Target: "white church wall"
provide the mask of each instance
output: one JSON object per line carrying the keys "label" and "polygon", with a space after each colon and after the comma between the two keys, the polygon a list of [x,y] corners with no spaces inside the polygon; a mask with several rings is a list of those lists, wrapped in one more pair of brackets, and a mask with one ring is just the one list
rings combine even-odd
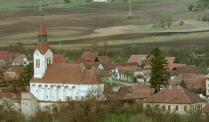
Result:
{"label": "white church wall", "polygon": [[[34,77],[37,78],[42,78],[44,75],[47,68],[47,60],[48,62],[48,64],[53,62],[53,53],[49,48],[47,51],[44,55],[41,54],[38,49],[34,52],[33,56],[34,54]],[[40,59],[40,67],[36,67],[36,59]],[[50,59],[50,62],[49,60],[46,59]]]}
{"label": "white church wall", "polygon": [[38,100],[45,101],[59,101],[57,100],[66,101],[67,96],[68,97],[72,97],[73,100],[76,100],[77,98],[81,99],[82,97],[85,98],[88,93],[89,90],[94,90],[99,88],[103,93],[104,89],[104,84],[68,84],[50,83],[30,83],[30,91]]}

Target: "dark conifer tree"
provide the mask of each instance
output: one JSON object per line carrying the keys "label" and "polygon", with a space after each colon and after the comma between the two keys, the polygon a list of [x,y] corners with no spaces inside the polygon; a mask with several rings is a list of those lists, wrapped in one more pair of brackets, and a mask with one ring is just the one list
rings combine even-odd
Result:
{"label": "dark conifer tree", "polygon": [[161,87],[161,85],[168,85],[168,80],[170,77],[170,73],[168,72],[168,68],[165,67],[168,65],[167,61],[163,55],[161,51],[158,47],[155,47],[151,52],[152,57],[150,62],[151,64],[151,77],[150,81],[152,89],[153,88],[155,88],[155,93],[159,92]]}

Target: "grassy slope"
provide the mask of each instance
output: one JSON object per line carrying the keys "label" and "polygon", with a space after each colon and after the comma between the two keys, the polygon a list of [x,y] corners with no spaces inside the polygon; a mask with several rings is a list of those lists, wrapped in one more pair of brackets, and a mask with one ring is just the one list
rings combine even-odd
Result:
{"label": "grassy slope", "polygon": [[[13,9],[21,7],[25,7],[28,8],[26,7],[39,6],[40,4],[40,0],[0,0],[0,11],[9,10],[9,9]],[[67,8],[73,6],[79,6],[91,4],[99,4],[97,3],[85,3],[85,0],[70,0],[71,2],[72,3],[62,4],[64,5],[59,7],[63,8]],[[54,4],[57,4],[64,3],[64,0],[42,0],[41,2],[44,8],[44,6],[45,6],[49,7]],[[132,2],[143,1],[152,1],[150,0],[131,0]],[[107,3],[108,4],[117,3],[122,1],[120,0],[116,0],[115,2]],[[157,1],[171,1],[169,0],[154,0]]]}

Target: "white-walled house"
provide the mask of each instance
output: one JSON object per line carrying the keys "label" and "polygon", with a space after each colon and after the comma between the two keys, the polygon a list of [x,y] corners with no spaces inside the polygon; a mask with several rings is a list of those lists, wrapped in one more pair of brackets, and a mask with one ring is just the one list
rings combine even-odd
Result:
{"label": "white-walled house", "polygon": [[[31,101],[35,101],[34,105],[37,104],[42,107],[46,106],[58,101],[67,101],[66,98],[69,97],[75,100],[83,100],[93,91],[98,90],[102,93],[104,89],[104,84],[100,78],[93,69],[86,69],[84,65],[80,64],[58,63],[53,63],[53,53],[48,44],[47,39],[47,33],[43,22],[42,21],[38,37],[39,40],[36,46],[35,50],[33,54],[34,60],[34,75],[30,81],[30,93],[22,93],[21,100],[21,107],[22,105],[21,111],[30,115],[33,115],[35,110],[32,112],[32,106]],[[28,113],[29,109],[30,109],[30,113]],[[97,95],[96,93],[93,94]]]}

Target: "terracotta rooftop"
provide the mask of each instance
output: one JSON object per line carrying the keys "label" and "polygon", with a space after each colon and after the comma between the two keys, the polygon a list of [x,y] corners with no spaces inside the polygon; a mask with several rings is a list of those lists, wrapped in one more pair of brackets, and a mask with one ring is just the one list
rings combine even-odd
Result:
{"label": "terracotta rooftop", "polygon": [[100,63],[98,62],[83,62],[83,65],[88,69],[90,69],[94,67],[98,67]]}
{"label": "terracotta rooftop", "polygon": [[12,61],[12,62],[19,63],[23,63],[23,59],[27,57],[24,55],[19,55],[19,56]]}
{"label": "terracotta rooftop", "polygon": [[8,55],[9,53],[9,51],[0,51],[0,55]]}
{"label": "terracotta rooftop", "polygon": [[131,55],[128,61],[128,63],[133,62],[135,62],[140,63],[138,62],[142,59],[141,58],[145,57],[146,58],[149,56],[147,55]]}
{"label": "terracotta rooftop", "polygon": [[197,72],[197,69],[195,65],[189,65],[191,66],[186,66],[176,67],[175,66],[173,70],[180,71],[182,72],[180,73],[193,73]]}
{"label": "terracotta rooftop", "polygon": [[194,94],[190,92],[184,88],[183,88],[180,86],[173,86],[171,87],[169,86],[159,92],[150,97],[143,101],[145,103],[166,103],[183,104],[189,104],[201,102],[206,102],[205,100]]}
{"label": "terracotta rooftop", "polygon": [[11,57],[18,57],[19,53],[11,53],[11,51],[8,55]]}
{"label": "terracotta rooftop", "polygon": [[9,70],[5,71],[8,72],[14,72],[18,75],[22,74],[20,73],[24,71],[24,67],[10,67]]}
{"label": "terracotta rooftop", "polygon": [[60,83],[77,84],[101,84],[103,83],[99,77],[93,70],[88,70],[84,68],[86,67],[80,64],[75,64],[63,63],[61,64],[49,64],[46,71],[44,76],[42,77],[44,78],[37,78],[31,77],[33,78],[29,81],[31,82],[46,83]]}
{"label": "terracotta rooftop", "polygon": [[48,42],[38,42],[34,51],[38,49],[41,54],[45,54],[49,48],[51,50],[49,45]]}
{"label": "terracotta rooftop", "polygon": [[98,61],[102,63],[111,63],[111,62],[108,56],[97,56]]}
{"label": "terracotta rooftop", "polygon": [[82,57],[81,55],[81,59],[90,60],[91,60],[93,63],[98,55],[99,57],[99,52],[93,52],[95,53],[89,52],[83,52]]}
{"label": "terracotta rooftop", "polygon": [[106,70],[102,69],[92,68],[92,70],[93,70],[101,77],[112,77]]}
{"label": "terracotta rooftop", "polygon": [[54,63],[62,63],[67,61],[64,55],[62,54],[57,54],[59,55],[54,55],[53,62]]}
{"label": "terracotta rooftop", "polygon": [[187,66],[187,64],[174,63],[169,63],[167,67],[168,68],[170,69],[168,70],[173,70],[175,68],[173,67],[178,67]]}
{"label": "terracotta rooftop", "polygon": [[111,94],[107,95],[107,100],[118,100],[133,99],[142,99],[147,98],[153,95],[154,93],[154,89],[149,87],[151,86],[149,85],[135,85],[131,86],[124,86],[120,87],[119,91],[115,94]]}
{"label": "terracotta rooftop", "polygon": [[177,61],[176,57],[165,57],[165,58],[168,62],[168,64],[177,63],[178,63],[178,59]]}
{"label": "terracotta rooftop", "polygon": [[116,69],[114,68],[118,67],[123,66],[123,67],[128,66],[135,66],[139,67],[139,64],[135,62],[130,62],[132,63],[101,63],[102,67],[106,70]]}
{"label": "terracotta rooftop", "polygon": [[38,35],[40,36],[44,36],[42,35],[47,36],[47,33],[45,28],[44,21],[42,21],[40,29]]}
{"label": "terracotta rooftop", "polygon": [[201,112],[207,113],[206,112],[208,113],[209,111],[209,103],[207,104],[206,105],[206,106],[201,109]]}

